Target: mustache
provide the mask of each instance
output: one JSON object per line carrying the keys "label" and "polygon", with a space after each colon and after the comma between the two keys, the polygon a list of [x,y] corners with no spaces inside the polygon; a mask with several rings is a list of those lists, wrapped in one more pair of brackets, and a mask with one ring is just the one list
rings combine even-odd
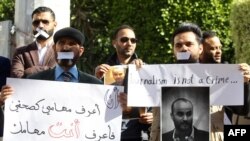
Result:
{"label": "mustache", "polygon": [[187,121],[184,121],[179,124],[189,125],[192,124]]}

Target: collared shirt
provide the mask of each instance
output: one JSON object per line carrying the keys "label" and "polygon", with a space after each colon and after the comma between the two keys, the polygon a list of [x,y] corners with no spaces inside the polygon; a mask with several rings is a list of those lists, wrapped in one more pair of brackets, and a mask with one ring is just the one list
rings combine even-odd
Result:
{"label": "collared shirt", "polygon": [[[64,71],[57,63],[55,70],[55,80],[58,81],[64,81],[63,78],[62,74]],[[76,65],[75,65],[67,72],[70,72],[73,76],[71,80],[71,82],[79,82],[78,75],[79,77],[78,71]]]}
{"label": "collared shirt", "polygon": [[[187,139],[192,138],[194,141],[194,128],[192,128],[192,131],[190,136],[186,136],[185,139],[186,141],[190,141]],[[174,128],[173,136],[173,140],[176,141],[180,141],[179,137],[175,137],[176,128],[175,130]]]}
{"label": "collared shirt", "polygon": [[54,43],[53,42],[51,39],[44,47],[40,46],[42,45],[36,41],[36,44],[38,48],[39,63],[39,65],[43,65],[45,55],[49,47],[52,47],[50,46]]}

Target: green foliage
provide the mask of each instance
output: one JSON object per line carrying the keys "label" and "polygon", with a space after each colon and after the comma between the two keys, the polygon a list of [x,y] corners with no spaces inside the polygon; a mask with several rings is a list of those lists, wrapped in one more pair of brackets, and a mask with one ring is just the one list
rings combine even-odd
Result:
{"label": "green foliage", "polygon": [[[136,51],[140,58],[142,58],[147,64],[156,64],[169,63],[173,61],[172,48],[170,43],[171,35],[175,28],[183,21],[188,21],[196,23],[204,30],[215,30],[218,34],[224,45],[223,50],[224,59],[233,63],[234,49],[232,48],[231,35],[229,24],[230,5],[232,0],[206,0],[208,1],[200,0],[71,0],[71,26],[83,31],[87,39],[84,45],[85,47],[85,52],[78,64],[80,69],[93,74],[95,67],[99,64],[104,63],[109,56],[115,51],[110,42],[110,35],[113,29],[123,24],[127,24],[131,26],[135,29],[136,35],[139,40]],[[0,4],[1,20],[9,19],[13,20],[14,16],[14,2],[10,0],[2,0]]]}
{"label": "green foliage", "polygon": [[15,7],[14,0],[0,0],[0,21],[2,21],[9,20],[14,21],[14,9]]}
{"label": "green foliage", "polygon": [[[79,28],[77,29],[84,27],[85,34],[89,40],[88,41],[85,46],[87,49],[84,56],[82,67],[90,71],[88,72],[93,72],[93,70],[97,65],[105,62],[108,56],[109,56],[116,50],[111,46],[110,35],[113,29],[123,24],[127,24],[131,26],[135,29],[137,38],[139,39],[139,43],[137,45],[137,53],[145,62],[150,63],[156,63],[165,62],[169,61],[167,57],[162,57],[168,49],[164,47],[165,41],[164,39],[158,32],[157,26],[163,22],[161,16],[160,5],[164,5],[164,1],[149,0],[146,2],[143,0],[132,1],[132,0],[123,1],[117,0],[113,0],[97,1],[88,0],[78,3],[80,2],[75,1],[76,5],[72,3],[72,17],[78,17],[71,20],[72,26]],[[81,16],[76,11],[80,11],[85,19],[79,20]],[[79,3],[84,3],[82,5]],[[86,25],[88,26],[81,26]]]}
{"label": "green foliage", "polygon": [[232,6],[232,9],[230,17],[232,32],[232,38],[234,43],[236,60],[239,63],[245,62],[249,64],[250,62],[250,48],[249,50],[250,44],[250,10],[249,12],[250,6],[250,0],[234,0],[231,6]]}
{"label": "green foliage", "polygon": [[[234,62],[234,50],[232,47],[231,37],[229,23],[230,6],[231,0],[211,0],[207,1],[201,0],[146,0],[112,0],[98,1],[86,0],[83,2],[79,0],[70,2],[72,3],[72,17],[79,17],[72,20],[72,26],[82,29],[84,26],[85,35],[90,39],[86,46],[87,48],[84,58],[84,63],[81,63],[83,68],[91,71],[88,72],[93,72],[93,69],[99,64],[104,63],[107,58],[114,50],[111,45],[109,37],[113,29],[122,24],[128,24],[135,28],[136,35],[140,42],[137,45],[136,53],[146,62],[150,64],[154,64],[169,63],[173,61],[172,48],[170,43],[171,35],[175,28],[183,21],[188,21],[196,23],[204,30],[212,30],[216,31],[223,43],[223,55],[224,59],[230,62]],[[85,19],[80,21],[79,11]],[[88,34],[90,30],[92,34]]]}
{"label": "green foliage", "polygon": [[[226,61],[233,62],[233,55],[234,51],[232,47],[232,43],[230,37],[229,17],[230,7],[231,0],[211,0],[207,1],[201,0],[169,0],[167,5],[161,9],[162,13],[163,20],[165,21],[165,25],[162,25],[160,31],[161,35],[165,37],[166,42],[170,43],[171,35],[176,27],[182,22],[191,22],[195,23],[199,25],[203,31],[208,30],[213,30],[217,33],[221,40],[223,44],[223,56]],[[168,44],[168,49],[172,52],[170,44]]]}

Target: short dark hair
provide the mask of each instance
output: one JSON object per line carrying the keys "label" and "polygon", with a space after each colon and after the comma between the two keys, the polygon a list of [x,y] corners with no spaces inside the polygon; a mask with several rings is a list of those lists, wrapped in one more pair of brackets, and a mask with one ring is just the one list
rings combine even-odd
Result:
{"label": "short dark hair", "polygon": [[118,32],[123,29],[129,29],[133,31],[135,30],[130,26],[128,25],[122,25],[120,26],[119,27],[115,29],[111,35],[111,41],[116,39]]}
{"label": "short dark hair", "polygon": [[54,21],[55,19],[55,14],[53,10],[48,7],[41,6],[41,7],[36,8],[32,13],[31,17],[32,19],[34,15],[40,13],[46,12],[50,12],[53,19]]}
{"label": "short dark hair", "polygon": [[181,24],[180,24],[178,28],[176,29],[172,35],[171,42],[173,46],[174,44],[174,39],[176,35],[181,33],[188,32],[193,32],[196,36],[196,40],[197,38],[198,43],[201,43],[202,36],[202,32],[199,26],[193,23],[185,22]]}
{"label": "short dark hair", "polygon": [[209,30],[208,31],[204,31],[202,35],[202,43],[204,43],[207,38],[210,38],[218,36],[217,35],[215,31]]}
{"label": "short dark hair", "polygon": [[191,101],[185,98],[178,98],[172,102],[171,109],[171,113],[173,113],[174,105],[176,102],[182,101],[186,103],[190,103],[192,106],[193,108],[193,105]]}

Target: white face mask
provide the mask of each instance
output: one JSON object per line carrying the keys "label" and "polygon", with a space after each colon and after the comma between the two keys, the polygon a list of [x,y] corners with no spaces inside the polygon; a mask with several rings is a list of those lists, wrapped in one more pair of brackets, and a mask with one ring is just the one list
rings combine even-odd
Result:
{"label": "white face mask", "polygon": [[63,59],[73,59],[74,57],[74,52],[57,52],[57,58],[58,60]]}
{"label": "white face mask", "polygon": [[49,36],[50,35],[43,30],[39,28],[36,28],[37,34],[34,35],[35,37],[36,38],[41,35],[42,36],[46,38],[46,40]]}
{"label": "white face mask", "polygon": [[177,57],[176,55],[177,59],[178,60],[188,60],[190,58],[191,54],[190,52],[177,52]]}

